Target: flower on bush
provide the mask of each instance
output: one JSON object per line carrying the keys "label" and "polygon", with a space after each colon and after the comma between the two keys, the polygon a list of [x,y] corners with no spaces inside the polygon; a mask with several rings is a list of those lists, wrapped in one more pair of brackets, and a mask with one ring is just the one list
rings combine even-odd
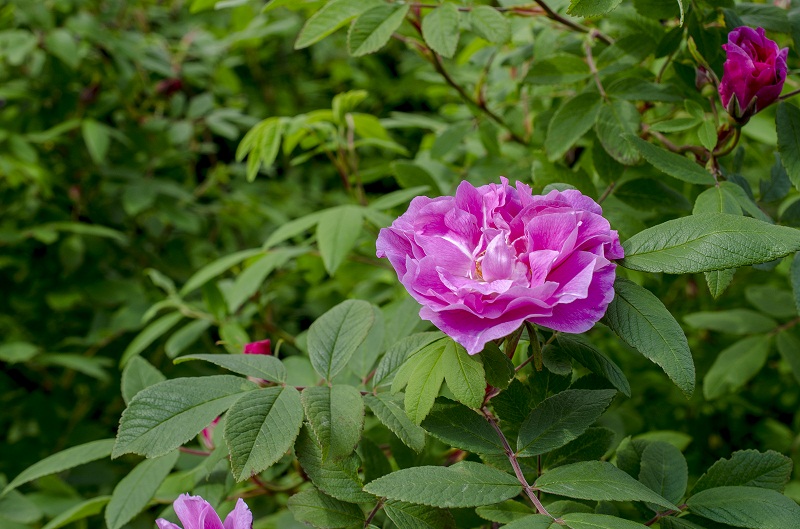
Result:
{"label": "flower on bush", "polygon": [[419,316],[430,321],[473,354],[480,352],[488,341],[504,337],[527,321],[560,331],[575,333],[587,331],[603,316],[614,295],[615,264],[610,261],[624,257],[617,233],[611,229],[598,204],[577,190],[553,191],[546,195],[533,196],[529,186],[518,182],[514,189],[504,177],[500,183],[477,187],[462,181],[455,195],[435,198],[415,197],[405,213],[380,232],[377,241],[377,256],[388,258],[408,292],[422,305]]}
{"label": "flower on bush", "polygon": [[722,46],[726,53],[723,76],[719,86],[719,93],[723,104],[728,112],[737,122],[744,123],[755,113],[767,107],[779,97],[787,75],[787,62],[788,48],[779,49],[777,44],[765,36],[764,28],[754,29],[742,26],[732,30],[728,36],[728,43]]}
{"label": "flower on bush", "polygon": [[243,354],[252,354],[271,355],[271,343],[269,339],[264,340],[255,342],[247,343],[244,347]]}
{"label": "flower on bush", "polygon": [[188,494],[182,494],[173,502],[173,508],[184,528],[164,519],[157,519],[156,523],[159,529],[252,529],[252,514],[243,500],[239,497],[234,509],[225,519],[224,524],[210,504],[200,496],[192,496]]}

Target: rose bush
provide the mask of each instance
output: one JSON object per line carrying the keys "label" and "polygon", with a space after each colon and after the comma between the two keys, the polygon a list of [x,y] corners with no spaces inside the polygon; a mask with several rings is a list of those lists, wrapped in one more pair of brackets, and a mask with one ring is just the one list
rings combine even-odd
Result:
{"label": "rose bush", "polygon": [[477,187],[462,181],[454,196],[415,198],[405,213],[380,232],[377,242],[377,256],[388,258],[408,292],[422,305],[420,315],[464,346],[470,354],[479,353],[487,342],[508,335],[526,321],[564,332],[577,333],[589,330],[603,315],[614,294],[615,259],[624,257],[617,233],[601,215],[602,210],[595,201],[576,190],[552,191],[544,196],[533,196],[529,186],[517,181],[515,189],[502,177],[502,183]]}
{"label": "rose bush", "polygon": [[746,122],[755,113],[763,109],[772,103],[779,97],[786,78],[788,48],[779,49],[778,44],[766,37],[763,27],[754,29],[742,26],[735,29],[728,34],[728,43],[722,46],[726,53],[723,75],[719,88],[721,100],[730,115],[739,122]]}

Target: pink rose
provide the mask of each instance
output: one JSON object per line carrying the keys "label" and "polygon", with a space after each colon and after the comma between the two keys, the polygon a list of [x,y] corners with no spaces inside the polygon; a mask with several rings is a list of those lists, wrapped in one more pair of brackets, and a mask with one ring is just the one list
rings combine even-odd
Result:
{"label": "pink rose", "polygon": [[[211,505],[200,496],[192,496],[188,494],[182,494],[173,503],[174,510],[183,525],[183,529],[252,529],[252,514],[243,500],[239,498],[233,511],[228,514],[223,524]],[[181,529],[181,527],[164,519],[157,519],[156,523],[159,529]]]}
{"label": "pink rose", "polygon": [[787,75],[787,62],[788,48],[779,49],[777,44],[766,37],[763,28],[754,29],[742,26],[732,30],[728,36],[728,43],[722,46],[727,55],[722,79],[719,86],[719,93],[723,104],[730,115],[739,123],[746,123],[752,115],[768,106],[779,97]]}
{"label": "pink rose", "polygon": [[515,190],[504,177],[501,182],[476,188],[467,182],[461,183],[454,197],[415,197],[407,212],[394,221],[391,227],[382,229],[377,240],[377,256],[388,258],[408,292],[423,305],[419,314],[465,347],[471,355],[480,352],[488,341],[504,337],[527,321],[560,331],[575,333],[587,331],[603,316],[614,295],[615,264],[610,261],[624,257],[617,233],[611,229],[599,205],[576,190],[554,191],[545,196],[533,196],[530,187],[518,182]]}
{"label": "pink rose", "polygon": [[244,347],[243,354],[252,354],[271,355],[271,343],[269,339],[264,340],[255,342],[247,343]]}

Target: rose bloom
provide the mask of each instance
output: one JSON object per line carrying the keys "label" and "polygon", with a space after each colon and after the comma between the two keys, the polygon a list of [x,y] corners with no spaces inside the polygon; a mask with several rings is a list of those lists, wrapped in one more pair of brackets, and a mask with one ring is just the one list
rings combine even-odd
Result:
{"label": "rose bloom", "polygon": [[614,295],[615,264],[611,261],[624,257],[617,232],[611,229],[598,204],[576,190],[552,191],[544,196],[533,196],[530,187],[517,181],[515,189],[502,177],[501,184],[491,184],[476,188],[468,182],[461,182],[455,195],[435,198],[415,197],[405,213],[380,232],[377,241],[377,256],[388,258],[405,288],[421,304],[420,317],[429,321],[466,348],[469,354],[479,353],[488,341],[505,337],[526,321],[563,332],[576,333],[587,331],[603,316]]}
{"label": "rose bloom", "polygon": [[[228,515],[223,523],[211,505],[200,496],[192,496],[188,494],[182,494],[173,502],[173,507],[184,529],[252,529],[253,520],[251,512],[243,500],[239,497],[233,511]],[[157,519],[156,523],[159,529],[181,529],[181,527],[164,519]]]}
{"label": "rose bloom", "polygon": [[754,114],[768,106],[779,97],[787,75],[787,62],[788,48],[779,49],[777,44],[766,37],[763,28],[738,27],[728,34],[728,43],[722,46],[726,53],[723,76],[719,86],[719,93],[723,104],[728,112],[735,120],[744,123]]}

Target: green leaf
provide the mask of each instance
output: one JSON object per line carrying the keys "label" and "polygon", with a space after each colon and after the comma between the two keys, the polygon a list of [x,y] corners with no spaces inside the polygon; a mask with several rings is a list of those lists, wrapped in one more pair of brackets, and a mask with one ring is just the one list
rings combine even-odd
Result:
{"label": "green leaf", "polygon": [[422,427],[430,434],[447,444],[460,449],[480,454],[505,454],[504,449],[497,434],[485,418],[478,413],[461,404],[444,400],[435,404],[430,413],[422,423]]}
{"label": "green leaf", "polygon": [[143,358],[136,356],[131,359],[123,370],[121,378],[121,391],[124,402],[128,404],[135,394],[145,388],[160,382],[164,381],[166,377],[155,367]]}
{"label": "green leaf", "polygon": [[640,501],[654,503],[668,509],[679,511],[680,509],[672,503],[654,492],[621,470],[607,462],[597,461],[588,461],[562,466],[549,470],[536,480],[535,486],[545,492],[572,498],[611,501]]}
{"label": "green leaf", "polygon": [[238,275],[232,287],[225,292],[229,312],[233,314],[250,298],[259,291],[267,276],[293,258],[306,253],[309,249],[302,247],[295,248],[281,248],[270,251],[256,260],[245,269],[242,273]]}
{"label": "green leaf", "polygon": [[567,527],[571,529],[646,529],[646,525],[616,517],[602,514],[586,513],[568,513],[561,517]]}
{"label": "green leaf", "polygon": [[639,159],[639,151],[626,138],[637,133],[640,123],[640,114],[632,103],[625,101],[618,100],[602,107],[598,114],[595,129],[597,136],[603,147],[614,159],[625,165],[634,165]]}
{"label": "green leaf", "polygon": [[489,342],[480,355],[482,360],[486,378],[486,383],[496,388],[503,389],[507,389],[515,375],[515,368],[512,362],[499,348],[496,344]]}
{"label": "green leaf", "polygon": [[470,19],[472,30],[487,41],[498,44],[504,43],[509,39],[511,34],[509,20],[493,7],[482,5],[474,6],[470,14]]}
{"label": "green leaf", "polygon": [[60,28],[47,33],[45,40],[48,52],[58,58],[73,70],[77,69],[80,63],[81,57],[77,44],[76,39],[68,30]]}
{"label": "green leaf", "polygon": [[427,14],[422,20],[422,24],[421,28],[423,37],[427,45],[436,53],[446,58],[452,58],[456,51],[460,35],[459,28],[459,13],[457,7],[453,4],[449,3],[445,3],[440,5]]}
{"label": "green leaf", "polygon": [[605,455],[611,445],[615,435],[613,431],[607,428],[599,427],[590,427],[581,435],[569,443],[546,454],[543,462],[544,468],[552,468],[563,465],[583,461],[598,459]]}
{"label": "green leaf", "polygon": [[407,502],[445,508],[452,507],[474,507],[497,503],[518,495],[522,490],[520,483],[512,476],[494,468],[474,462],[463,461],[448,467],[422,466],[403,469],[384,476],[367,484],[363,489],[374,495]]}
{"label": "green leaf", "polygon": [[[685,458],[679,449],[670,444],[658,441],[649,443],[644,450],[641,457],[639,481],[655,492],[670,501],[677,504],[685,493],[688,481],[688,468]],[[658,511],[658,507],[652,506],[653,510]]]}
{"label": "green leaf", "polygon": [[361,14],[351,27],[348,33],[348,50],[351,55],[357,57],[376,52],[387,44],[395,30],[397,30],[404,20],[410,8],[410,5],[397,5],[387,4],[375,7]]}
{"label": "green leaf", "polygon": [[628,397],[632,394],[629,383],[623,372],[615,363],[589,344],[570,338],[560,333],[557,337],[558,345],[570,356],[592,372],[606,379],[616,388]]}
{"label": "green leaf", "polygon": [[549,161],[554,161],[560,158],[587,132],[591,129],[595,122],[602,106],[602,100],[599,94],[595,92],[586,92],[573,97],[559,106],[549,123],[546,139],[544,145]]}
{"label": "green leaf", "polygon": [[734,276],[736,269],[726,269],[722,270],[704,272],[705,277],[711,294],[715,299],[719,297],[730,284]]}
{"label": "green leaf", "polygon": [[755,450],[741,450],[733,453],[729,459],[721,459],[714,463],[697,481],[692,490],[693,495],[708,489],[726,486],[738,486],[764,488],[782,492],[789,480],[793,467],[793,463],[791,459],[777,452],[770,450],[762,453]]}
{"label": "green leaf", "polygon": [[115,445],[111,455],[115,458],[127,453],[135,453],[149,457],[157,457],[173,450],[190,440],[241,397],[258,386],[242,378],[229,375],[217,375],[205,377],[181,378],[164,381],[146,388],[135,395],[122,415]]}
{"label": "green leaf", "polygon": [[422,505],[413,504],[399,501],[390,500],[385,503],[384,508],[387,515],[397,527],[399,529],[456,529],[456,523],[449,511]]}
{"label": "green leaf", "polygon": [[124,366],[133,357],[138,355],[178,323],[184,316],[179,312],[173,312],[163,316],[146,327],[129,343],[122,355],[119,365]]}
{"label": "green leaf", "polygon": [[308,333],[307,344],[310,360],[314,368],[319,375],[329,381],[344,367],[361,344],[365,340],[374,321],[374,315],[372,307],[368,302],[360,300],[346,300],[331,309],[317,319],[310,327]]}
{"label": "green leaf", "polygon": [[720,352],[703,380],[703,394],[708,401],[728,393],[736,391],[760,371],[766,361],[770,346],[771,337],[767,335],[758,335],[745,338],[737,342]]}
{"label": "green leaf", "polygon": [[105,125],[92,119],[86,118],[81,123],[81,127],[84,140],[91,158],[98,165],[102,164],[105,160],[110,144],[110,137],[109,128]]}
{"label": "green leaf", "polygon": [[[432,332],[416,333],[392,342],[393,344],[382,358],[377,367],[374,375],[372,379],[372,387],[376,388],[388,385],[392,383],[397,373],[403,366],[409,357],[435,341],[442,339],[443,336],[441,332]],[[387,319],[387,336],[392,320]]]}
{"label": "green leaf", "polygon": [[714,177],[704,169],[696,163],[681,155],[670,152],[662,148],[656,146],[634,135],[629,135],[625,137],[647,161],[655,167],[666,174],[680,180],[695,184],[715,185],[715,181]]}
{"label": "green leaf", "polygon": [[608,308],[603,321],[608,326],[629,345],[660,366],[688,398],[693,393],[695,384],[695,369],[688,343],[681,327],[659,299],[646,289],[625,279],[617,278],[614,285],[615,296]]}
{"label": "green leaf", "polygon": [[374,375],[372,375],[376,360],[384,352],[385,324],[385,319],[382,311],[377,306],[372,305],[373,314],[374,318],[373,323],[365,339],[350,359],[347,365],[347,369],[352,373],[356,375],[363,381]]}
{"label": "green leaf", "polygon": [[678,518],[670,516],[668,517],[662,517],[659,522],[661,529],[707,529],[691,521],[686,518]]}
{"label": "green leaf", "polygon": [[742,209],[737,200],[725,187],[719,186],[714,186],[704,191],[696,198],[694,208],[692,214],[713,213],[727,213],[733,215],[742,215]]}
{"label": "green leaf", "polygon": [[549,397],[536,407],[521,426],[517,443],[517,454],[526,457],[539,455],[560,447],[575,439],[586,431],[602,414],[616,394],[616,390],[567,390]]}
{"label": "green leaf", "polygon": [[624,243],[625,257],[618,264],[634,270],[680,274],[718,270],[768,262],[800,250],[800,231],[787,227],[772,225],[752,218],[718,213],[710,213],[674,219],[639,232]]}
{"label": "green leaf", "polygon": [[306,215],[290,221],[282,225],[272,232],[264,244],[262,248],[267,249],[298,235],[308,230],[317,224],[325,210]]}
{"label": "green leaf", "polygon": [[363,221],[362,208],[354,206],[347,205],[328,209],[322,214],[317,225],[317,241],[322,259],[326,269],[330,275],[334,275],[337,270],[354,246],[361,233]]}
{"label": "green leaf", "polygon": [[536,62],[525,78],[525,82],[535,85],[561,85],[575,83],[583,80],[589,77],[591,73],[585,61],[581,56],[565,53],[557,53],[544,60]]}
{"label": "green leaf", "polygon": [[485,393],[486,381],[481,355],[469,355],[463,347],[452,340],[447,340],[441,361],[445,379],[448,387],[459,402],[474,409],[481,407]]}
{"label": "green leaf", "polygon": [[797,315],[797,311],[792,293],[787,291],[784,287],[780,287],[769,285],[751,285],[745,288],[745,297],[749,303],[763,313],[768,314],[777,318],[790,318]]}
{"label": "green leaf", "polygon": [[321,447],[323,460],[329,457],[337,459],[350,455],[355,448],[360,438],[364,425],[364,402],[358,390],[351,386],[343,385],[308,387],[302,391],[302,403],[308,423],[318,443]]}
{"label": "green leaf", "polygon": [[212,279],[218,276],[247,259],[263,252],[261,249],[248,249],[224,256],[214,261],[203,267],[191,276],[180,290],[180,295],[185,296],[199,288]]}
{"label": "green leaf", "polygon": [[295,452],[303,469],[316,487],[326,494],[342,501],[356,503],[375,503],[375,497],[363,491],[363,483],[358,473],[361,462],[358,456],[355,452],[347,457],[337,460],[329,458],[323,462],[321,449],[307,428],[302,428],[295,445]]}
{"label": "green leaf", "polygon": [[768,332],[777,326],[777,322],[773,319],[751,310],[745,309],[733,309],[714,312],[696,312],[684,316],[684,320],[689,326],[699,329],[707,329],[729,334],[748,334]]}
{"label": "green leaf", "polygon": [[40,353],[39,347],[27,342],[8,342],[0,345],[0,361],[1,361],[11,364],[22,362],[26,362],[30,360]]}
{"label": "green leaf", "polygon": [[536,512],[523,503],[513,500],[508,500],[494,505],[484,506],[476,508],[476,514],[485,519],[494,522],[507,524],[508,523],[528,516]]}
{"label": "green leaf", "polygon": [[714,122],[709,120],[701,121],[700,127],[697,130],[697,134],[701,144],[704,147],[709,151],[713,151],[717,143],[718,138],[717,135],[717,131]]}
{"label": "green leaf", "polygon": [[346,503],[331,497],[314,488],[311,488],[300,492],[292,496],[287,503],[287,507],[297,521],[323,529],[337,529],[356,526],[364,526],[364,514],[358,506],[351,503]]}
{"label": "green leaf", "polygon": [[75,522],[95,515],[101,512],[112,497],[107,495],[105,496],[99,496],[82,502],[60,513],[49,521],[42,529],[59,529]]}
{"label": "green leaf", "polygon": [[800,314],[800,253],[795,254],[790,267],[790,279],[795,305]]}
{"label": "green leaf", "polygon": [[308,19],[297,38],[294,47],[297,50],[307,47],[321,40],[366,11],[380,4],[379,0],[334,0],[327,3]]}
{"label": "green leaf", "polygon": [[167,340],[164,347],[166,355],[170,358],[174,358],[195,342],[211,325],[211,321],[204,319],[201,319],[190,322],[173,333]]}
{"label": "green leaf", "polygon": [[179,455],[179,451],[175,450],[170,453],[153,459],[148,459],[140,463],[123,477],[115,487],[105,511],[105,519],[108,529],[118,529],[125,525],[144,509],[153,497],[159,487],[177,462]]}
{"label": "green leaf", "polygon": [[281,458],[293,444],[303,423],[303,408],[299,393],[293,386],[277,386],[259,389],[245,394],[233,404],[227,414],[224,431],[231,458],[231,466],[234,477],[238,481],[246,480],[268,468]]}
{"label": "green leaf", "polygon": [[528,516],[521,518],[503,526],[504,529],[550,529],[553,524],[553,519],[547,516],[537,514],[533,514]]}
{"label": "green leaf", "polygon": [[401,205],[407,204],[414,198],[422,195],[430,189],[428,186],[420,186],[407,189],[403,189],[382,195],[376,198],[369,204],[368,208],[379,210],[386,210]]}
{"label": "green leaf", "polygon": [[47,457],[27,468],[13,479],[2,491],[3,495],[25,483],[32,481],[41,477],[56,473],[97,460],[107,458],[111,453],[115,439],[103,439],[72,447]]}
{"label": "green leaf", "polygon": [[188,355],[178,358],[173,362],[177,364],[194,360],[200,360],[212,363],[238,374],[275,382],[285,382],[287,374],[285,366],[278,358],[268,355],[242,354],[200,354],[196,355]]}
{"label": "green leaf", "polygon": [[396,392],[406,384],[404,404],[405,410],[411,420],[416,424],[420,424],[430,410],[445,378],[445,356],[448,349],[454,347],[452,339],[446,338],[432,343],[424,348],[407,360],[397,373],[392,385],[392,391]]}
{"label": "green leaf", "polygon": [[705,490],[690,497],[687,502],[690,512],[714,521],[738,527],[765,529],[784,529],[795,526],[800,518],[800,505],[791,499],[773,490],[752,487],[730,486],[725,486]]}
{"label": "green leaf", "polygon": [[417,452],[421,452],[425,445],[425,430],[410,420],[404,409],[401,395],[393,396],[386,393],[379,393],[375,395],[364,395],[365,402],[379,420],[388,428],[407,446]]}
{"label": "green leaf", "polygon": [[796,380],[800,383],[800,341],[795,334],[789,330],[785,330],[777,334],[776,342],[778,350],[782,358],[789,366]]}
{"label": "green leaf", "polygon": [[621,2],[621,0],[571,0],[567,13],[574,16],[585,17],[593,17],[602,15],[615,9]]}
{"label": "green leaf", "polygon": [[777,107],[776,120],[776,125],[778,140],[777,145],[781,160],[788,176],[795,188],[800,189],[800,109],[794,105],[784,102],[780,102]]}

